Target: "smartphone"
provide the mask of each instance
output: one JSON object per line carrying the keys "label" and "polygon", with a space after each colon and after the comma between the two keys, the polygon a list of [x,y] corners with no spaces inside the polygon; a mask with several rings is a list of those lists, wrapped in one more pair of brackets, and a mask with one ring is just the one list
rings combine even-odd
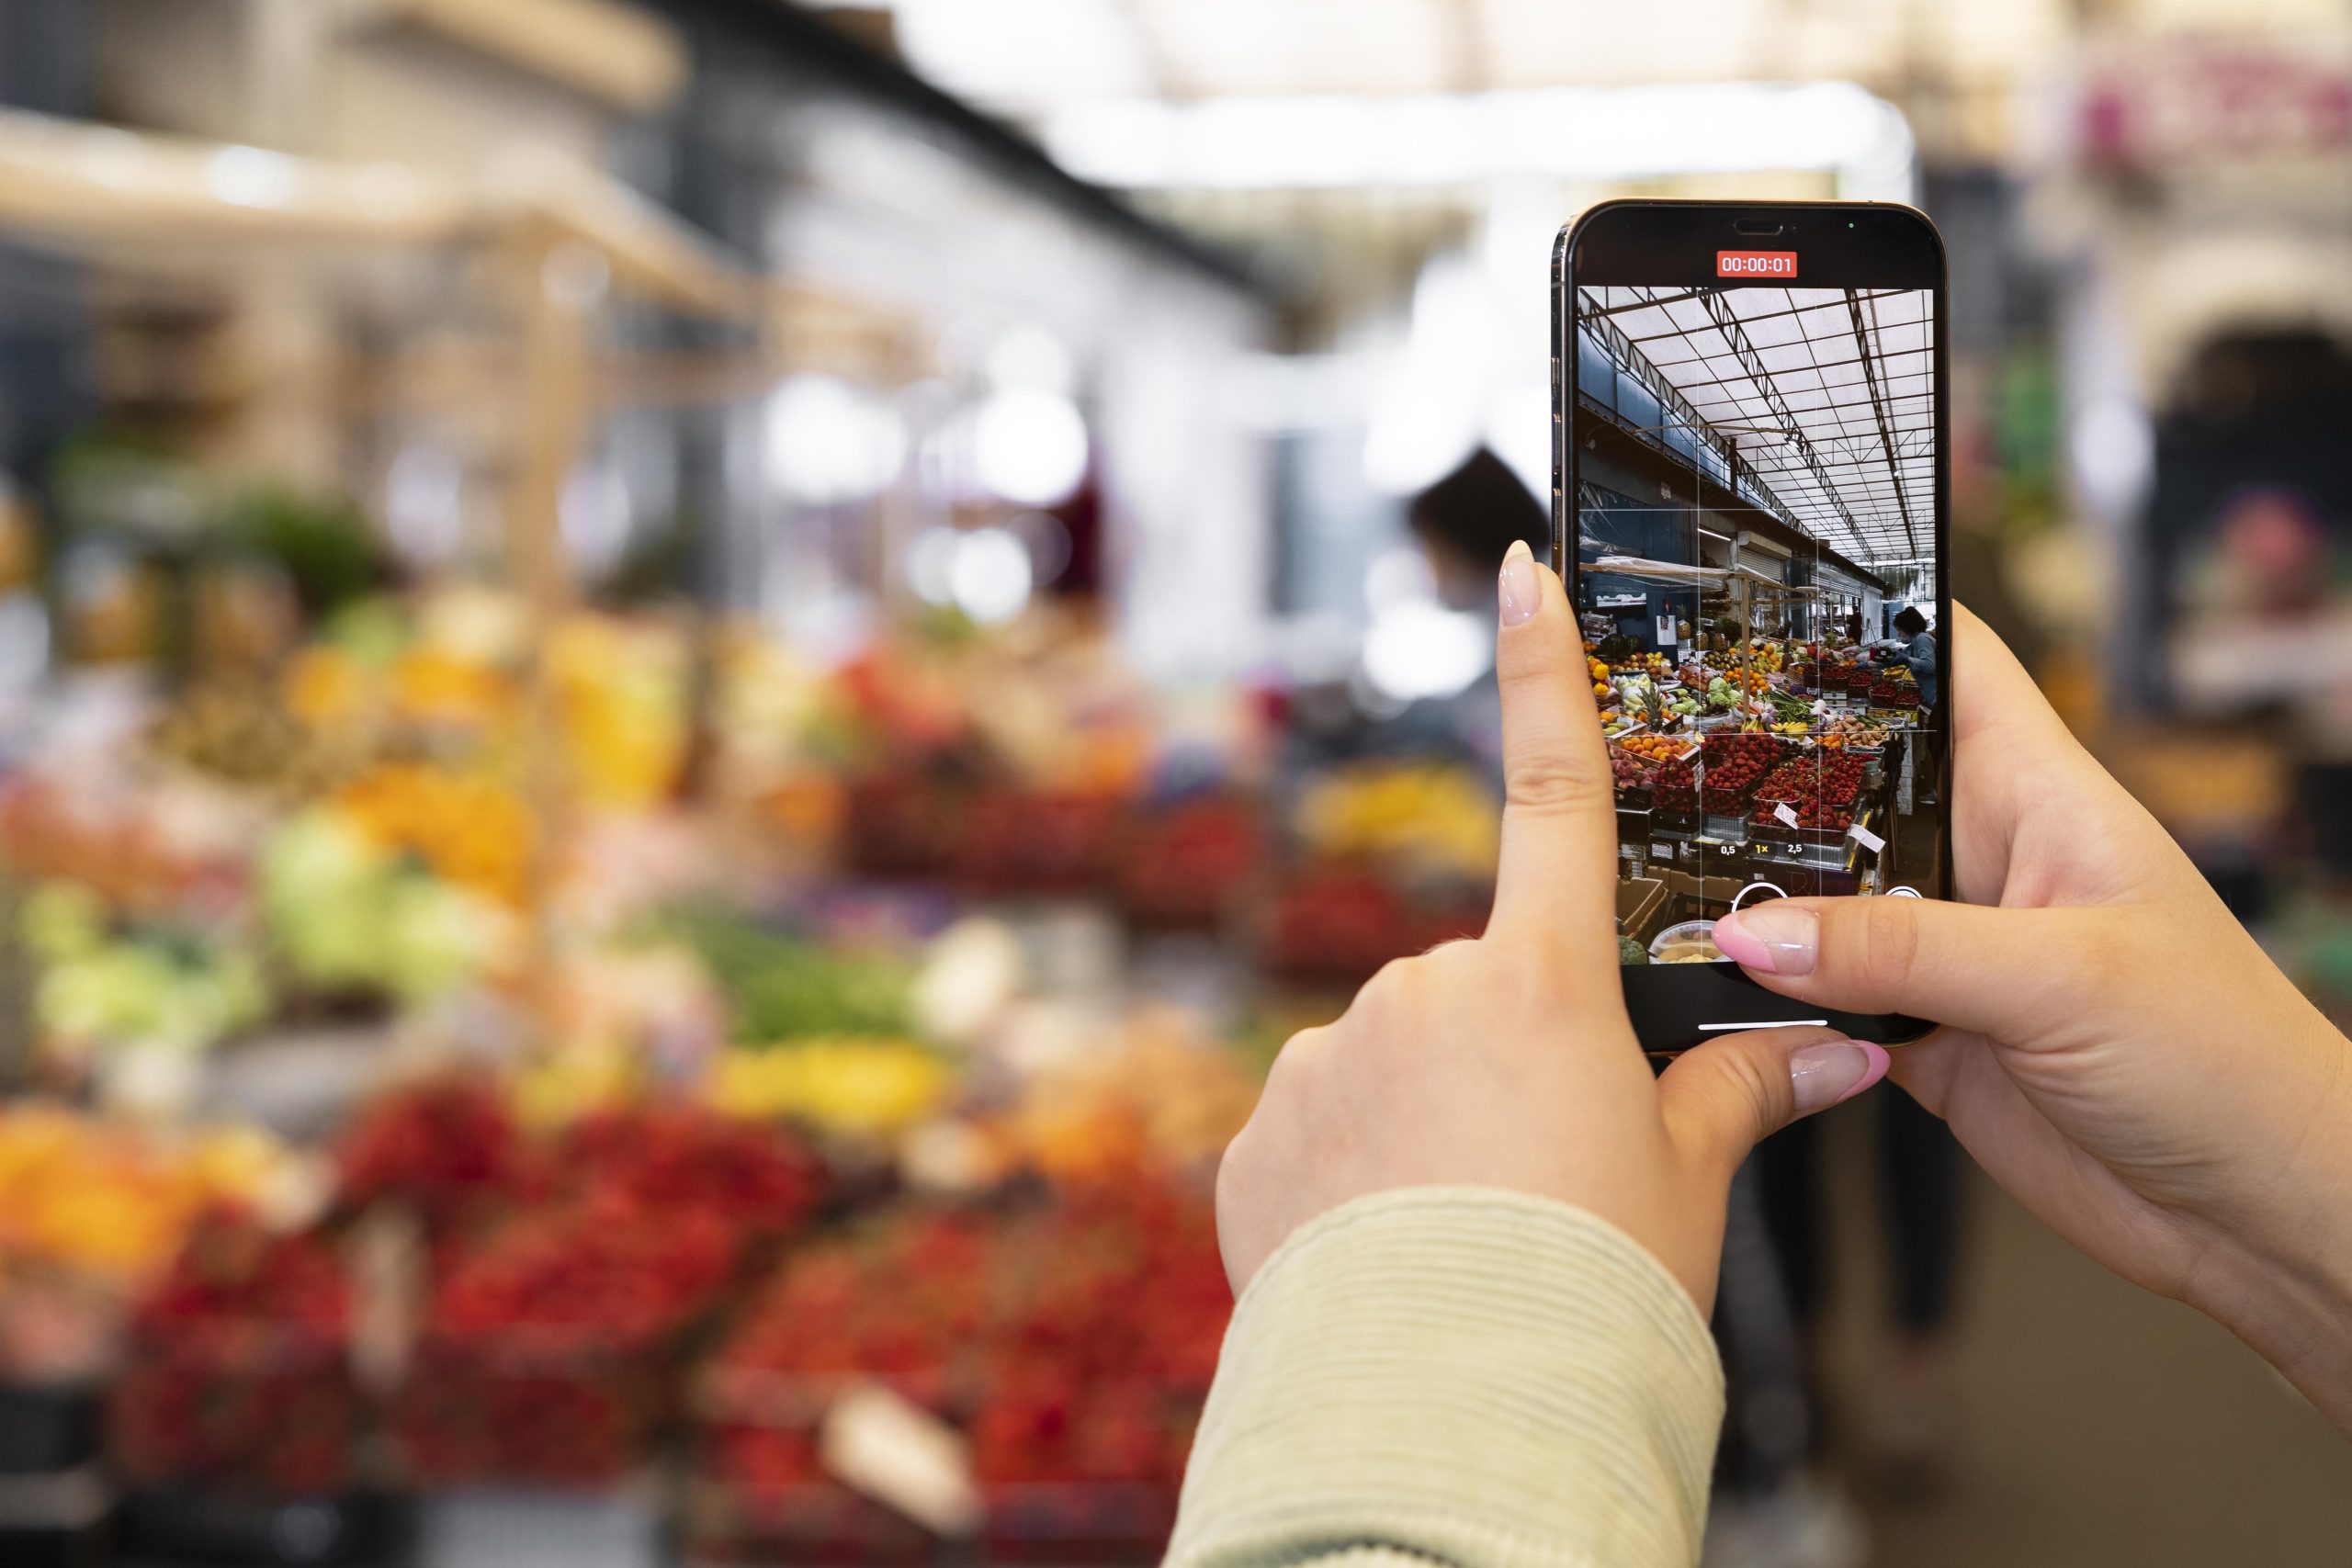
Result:
{"label": "smartphone", "polygon": [[1581,626],[1615,778],[1619,851],[1618,916],[1625,999],[1645,1049],[1671,1053],[1738,1029],[1815,1022],[1887,1044],[1918,1037],[1929,1026],[1911,1018],[1831,1013],[1768,992],[1712,946],[1713,923],[1728,910],[1781,896],[1945,897],[1951,886],[1949,502],[1946,263],[1940,236],[1917,210],[1885,203],[1625,200],[1596,206],[1562,231],[1554,252],[1554,558]]}

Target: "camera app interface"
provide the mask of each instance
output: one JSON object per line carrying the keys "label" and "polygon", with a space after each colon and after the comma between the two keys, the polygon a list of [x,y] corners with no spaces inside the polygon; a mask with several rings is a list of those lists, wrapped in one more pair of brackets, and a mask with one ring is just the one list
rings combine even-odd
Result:
{"label": "camera app interface", "polygon": [[1575,293],[1573,389],[1566,434],[1572,446],[1577,613],[1615,775],[1620,863],[1619,948],[1627,964],[1714,961],[1713,922],[1729,908],[1786,895],[1939,896],[1945,818],[1937,782],[1945,747],[1937,550],[1933,292],[1908,288],[1808,288],[1773,280],[1795,270],[1784,253],[1722,253],[1714,287],[1585,287]]}

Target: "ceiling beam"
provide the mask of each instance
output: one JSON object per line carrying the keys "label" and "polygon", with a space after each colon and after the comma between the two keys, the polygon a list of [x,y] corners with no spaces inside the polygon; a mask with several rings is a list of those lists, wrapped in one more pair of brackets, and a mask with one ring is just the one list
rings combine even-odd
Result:
{"label": "ceiling beam", "polygon": [[1915,521],[1896,456],[1894,437],[1874,366],[1875,309],[1867,326],[1862,303],[1854,290],[1848,289],[1847,301],[1871,402],[1906,534],[1913,551],[1918,550]]}
{"label": "ceiling beam", "polygon": [[1700,300],[1736,357],[1746,367],[1782,430],[1782,444],[1794,448],[1807,468],[1811,469],[1858,546],[1867,549],[1860,529],[1836,487],[1821,468],[1822,460],[1799,421],[1771,379],[1772,374],[1747,336],[1736,313],[1723,297],[1724,290],[1711,290]]}

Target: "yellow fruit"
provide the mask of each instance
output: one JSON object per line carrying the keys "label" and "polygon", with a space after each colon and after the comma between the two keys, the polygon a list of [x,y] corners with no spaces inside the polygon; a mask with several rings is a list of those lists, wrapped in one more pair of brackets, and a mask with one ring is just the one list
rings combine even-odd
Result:
{"label": "yellow fruit", "polygon": [[845,1038],[806,1042],[763,1049],[733,1049],[722,1054],[712,1070],[707,1091],[713,1107],[729,1114],[758,1119],[789,1116],[837,1131],[876,1134],[896,1131],[929,1117],[944,1100],[954,1080],[947,1063],[934,1054],[910,1043],[884,1039]]}

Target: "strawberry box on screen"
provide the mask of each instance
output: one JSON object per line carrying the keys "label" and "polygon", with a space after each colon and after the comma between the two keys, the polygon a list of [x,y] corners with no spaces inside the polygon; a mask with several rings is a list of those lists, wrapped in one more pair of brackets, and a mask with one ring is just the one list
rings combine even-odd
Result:
{"label": "strawberry box on screen", "polygon": [[1716,258],[1716,276],[1720,277],[1792,280],[1797,275],[1797,254],[1792,251],[1718,251]]}

